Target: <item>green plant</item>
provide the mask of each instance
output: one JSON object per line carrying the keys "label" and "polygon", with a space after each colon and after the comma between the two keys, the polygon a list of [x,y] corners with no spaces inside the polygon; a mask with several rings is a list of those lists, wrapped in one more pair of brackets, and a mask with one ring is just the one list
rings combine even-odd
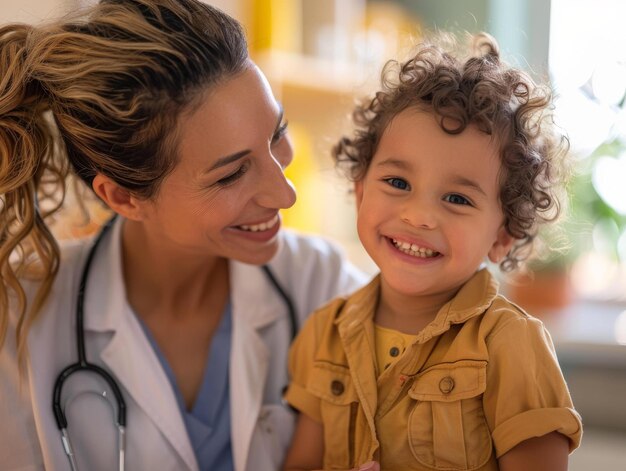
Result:
{"label": "green plant", "polygon": [[[540,232],[540,243],[547,250],[542,250],[539,258],[529,263],[529,268],[535,271],[553,271],[567,269],[582,254],[593,250],[613,260],[619,260],[619,242],[626,230],[626,214],[622,213],[601,196],[598,185],[611,183],[599,181],[597,171],[600,164],[605,165],[608,159],[615,159],[616,171],[621,166],[626,170],[626,165],[618,165],[617,162],[626,164],[626,142],[618,137],[602,144],[588,157],[577,161],[574,175],[568,187],[569,203],[562,221],[555,230],[551,229]],[[624,175],[624,200],[626,204],[626,175]]]}

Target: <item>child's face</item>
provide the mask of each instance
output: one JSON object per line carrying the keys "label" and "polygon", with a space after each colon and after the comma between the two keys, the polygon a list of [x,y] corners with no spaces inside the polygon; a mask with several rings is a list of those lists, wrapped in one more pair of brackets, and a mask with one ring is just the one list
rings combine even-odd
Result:
{"label": "child's face", "polygon": [[399,113],[390,123],[382,136],[377,150],[363,179],[356,184],[359,236],[365,248],[380,269],[384,283],[394,291],[411,296],[454,294],[458,288],[470,278],[487,256],[496,263],[505,256],[514,241],[503,226],[504,219],[499,200],[499,179],[500,163],[497,144],[490,137],[471,125],[459,135],[446,134],[440,127],[433,114],[412,108]]}

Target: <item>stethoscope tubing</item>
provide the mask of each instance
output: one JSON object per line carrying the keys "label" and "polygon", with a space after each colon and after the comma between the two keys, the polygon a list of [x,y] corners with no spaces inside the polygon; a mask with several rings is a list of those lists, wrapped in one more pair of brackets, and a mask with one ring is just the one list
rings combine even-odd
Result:
{"label": "stethoscope tubing", "polygon": [[115,397],[117,408],[117,418],[116,423],[118,431],[118,467],[119,471],[124,471],[125,450],[126,404],[119,386],[111,374],[101,367],[88,362],[86,355],[84,329],[84,303],[86,288],[91,266],[98,246],[113,224],[116,217],[112,217],[103,227],[94,242],[87,257],[82,273],[77,294],[76,311],[76,340],[78,361],[64,368],[58,376],[55,382],[53,394],[53,411],[57,425],[61,433],[64,450],[69,460],[72,471],[78,470],[72,445],[67,429],[67,418],[61,404],[61,396],[63,387],[66,381],[71,375],[80,371],[92,372],[105,380]]}

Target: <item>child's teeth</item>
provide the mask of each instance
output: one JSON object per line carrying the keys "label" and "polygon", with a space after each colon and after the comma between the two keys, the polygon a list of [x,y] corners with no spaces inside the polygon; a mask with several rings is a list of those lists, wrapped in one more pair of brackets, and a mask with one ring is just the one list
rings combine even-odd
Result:
{"label": "child's teeth", "polygon": [[416,244],[410,244],[406,242],[397,241],[396,239],[391,239],[393,243],[398,249],[404,253],[414,256],[422,258],[426,258],[435,256],[439,254],[439,253],[431,249],[420,247]]}

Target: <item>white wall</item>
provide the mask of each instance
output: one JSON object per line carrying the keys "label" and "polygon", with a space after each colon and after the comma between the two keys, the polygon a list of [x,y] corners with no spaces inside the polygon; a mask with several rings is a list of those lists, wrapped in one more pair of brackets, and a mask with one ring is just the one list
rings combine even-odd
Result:
{"label": "white wall", "polygon": [[[0,0],[0,24],[11,22],[21,22],[33,24],[49,18],[53,18],[61,16],[73,8],[77,6],[87,5],[98,0]],[[248,6],[247,2],[252,0],[201,0],[219,8],[244,23],[248,20],[247,15]]]}
{"label": "white wall", "polygon": [[78,3],[76,0],[0,0],[0,24],[11,22],[20,22],[34,24],[46,19],[58,17],[64,14]]}

